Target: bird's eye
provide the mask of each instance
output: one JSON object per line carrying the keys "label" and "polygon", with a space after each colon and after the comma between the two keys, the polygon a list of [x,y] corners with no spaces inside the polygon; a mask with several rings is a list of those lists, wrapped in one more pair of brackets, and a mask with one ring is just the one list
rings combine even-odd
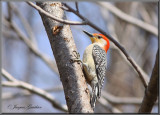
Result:
{"label": "bird's eye", "polygon": [[99,36],[98,35],[98,39],[101,39],[103,37]]}

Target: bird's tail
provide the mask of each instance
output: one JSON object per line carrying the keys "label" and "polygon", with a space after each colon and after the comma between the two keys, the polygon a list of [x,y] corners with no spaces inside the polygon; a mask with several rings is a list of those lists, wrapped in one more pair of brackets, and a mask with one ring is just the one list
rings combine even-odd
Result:
{"label": "bird's tail", "polygon": [[99,88],[98,82],[95,86],[93,86],[92,90],[91,101],[90,99],[91,106],[93,109],[94,111],[96,100],[97,102],[97,97],[98,99],[100,94],[98,93],[100,93]]}

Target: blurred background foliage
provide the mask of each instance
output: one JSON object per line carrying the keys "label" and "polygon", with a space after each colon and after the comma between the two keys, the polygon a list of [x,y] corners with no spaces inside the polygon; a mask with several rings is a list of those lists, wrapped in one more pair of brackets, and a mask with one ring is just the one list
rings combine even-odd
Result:
{"label": "blurred background foliage", "polygon": [[[45,63],[30,50],[24,42],[20,40],[18,36],[4,21],[4,16],[8,17],[8,11],[10,8],[7,2],[2,2],[2,67],[6,70],[17,79],[31,84],[39,88],[46,89],[51,89],[50,94],[54,96],[56,100],[62,104],[66,104],[61,81],[59,77],[56,72],[51,70]],[[114,37],[116,37],[119,41],[125,48],[129,54],[142,69],[150,76],[155,62],[156,53],[158,48],[158,37],[152,34],[121,19],[114,15],[103,6],[96,2],[87,2],[78,2],[79,12],[88,19],[102,29]],[[111,46],[107,55],[108,61],[105,85],[104,84],[103,90],[115,96],[120,97],[133,97],[142,98],[144,95],[144,87],[140,80],[138,75],[130,65],[128,65],[124,58],[123,58],[113,46],[111,42]],[[13,7],[21,14],[19,15],[12,10],[11,9],[12,21],[18,25],[18,26],[26,37],[30,38],[31,35],[27,34],[26,27],[24,27],[20,17],[22,17],[26,20],[29,25],[32,32],[33,39],[31,39],[37,47],[40,52],[48,56],[51,60],[55,61],[50,45],[49,41],[40,16],[38,12],[34,9],[24,2],[10,2]],[[53,107],[50,103],[44,99],[34,94],[27,96],[22,95],[23,89],[16,88],[2,87],[2,112],[6,113],[17,113],[21,112],[28,113],[41,113],[39,112],[48,113],[60,113],[63,112]],[[129,15],[141,20],[158,28],[158,2],[109,2],[111,3],[122,11]],[[98,32],[88,26],[75,26],[70,26],[77,48],[82,60],[83,53],[85,49],[91,42],[87,36],[81,30],[86,30],[92,33],[96,33]],[[113,107],[115,107],[122,112],[127,113],[134,113],[138,111],[140,104],[117,104],[111,103]],[[11,104],[26,105],[30,104],[34,105],[38,105],[42,107],[41,109],[31,109],[26,111],[20,110],[9,110],[7,106]],[[101,103],[97,102],[95,111],[98,113],[108,113],[112,112],[108,108],[104,107]],[[70,12],[66,12],[67,19],[75,21],[81,21],[77,16]],[[75,9],[75,2],[65,2],[69,5]],[[157,114],[158,108],[156,104],[152,111]],[[51,90],[58,87],[61,87],[57,90]],[[6,81],[5,80],[2,76],[2,80]],[[11,97],[8,95],[12,95]]]}

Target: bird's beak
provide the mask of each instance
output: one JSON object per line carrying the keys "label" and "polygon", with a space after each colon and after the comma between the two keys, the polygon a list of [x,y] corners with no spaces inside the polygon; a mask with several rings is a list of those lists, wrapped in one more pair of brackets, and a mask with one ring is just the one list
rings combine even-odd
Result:
{"label": "bird's beak", "polygon": [[84,30],[82,31],[91,38],[94,36],[90,33]]}

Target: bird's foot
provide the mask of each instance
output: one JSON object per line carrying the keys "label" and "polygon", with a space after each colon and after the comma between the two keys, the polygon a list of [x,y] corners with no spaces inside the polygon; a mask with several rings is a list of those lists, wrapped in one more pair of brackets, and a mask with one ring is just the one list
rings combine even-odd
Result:
{"label": "bird's foot", "polygon": [[83,64],[82,60],[80,59],[80,55],[77,51],[73,51],[73,56],[76,58],[72,58],[71,61],[72,63],[77,62],[79,63],[80,62]]}

